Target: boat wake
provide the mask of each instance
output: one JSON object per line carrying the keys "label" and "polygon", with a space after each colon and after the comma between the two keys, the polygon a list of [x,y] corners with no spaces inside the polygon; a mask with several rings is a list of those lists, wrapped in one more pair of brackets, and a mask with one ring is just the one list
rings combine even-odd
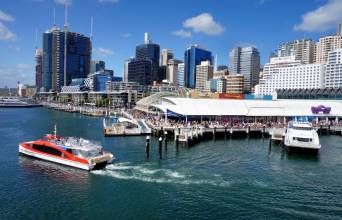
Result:
{"label": "boat wake", "polygon": [[105,169],[101,170],[96,170],[92,171],[93,174],[113,177],[117,179],[128,180],[134,180],[152,183],[180,184],[183,185],[207,185],[221,187],[230,187],[231,183],[215,176],[213,176],[203,179],[198,179],[191,175],[184,174],[168,169],[155,169],[147,166],[141,165],[130,165],[130,163],[117,163],[108,165]]}

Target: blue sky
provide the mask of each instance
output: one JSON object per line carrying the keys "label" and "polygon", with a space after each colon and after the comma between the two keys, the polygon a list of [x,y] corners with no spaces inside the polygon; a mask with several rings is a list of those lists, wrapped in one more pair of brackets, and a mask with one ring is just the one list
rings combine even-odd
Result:
{"label": "blue sky", "polygon": [[[71,0],[69,12],[70,31],[79,32],[89,36],[91,15],[94,19],[93,59],[105,60],[107,68],[114,69],[116,76],[122,76],[123,62],[126,58],[134,56],[135,46],[142,43],[144,32],[149,32],[153,42],[160,44],[161,48],[174,49],[177,59],[183,59],[186,46],[192,43],[197,43],[218,55],[218,63],[228,65],[228,52],[236,45],[254,45],[260,50],[262,64],[267,62],[269,54],[281,42],[302,38],[311,38],[315,40],[324,35],[335,33],[337,22],[342,20],[342,0],[241,0],[237,1],[223,0],[177,0],[171,1],[152,0]],[[62,27],[64,23],[64,0],[0,0],[0,87],[7,85],[13,87],[18,80],[30,84],[34,84],[34,64],[35,30],[38,29],[38,48],[42,43],[42,33],[53,25],[53,11],[55,7],[57,25]]]}

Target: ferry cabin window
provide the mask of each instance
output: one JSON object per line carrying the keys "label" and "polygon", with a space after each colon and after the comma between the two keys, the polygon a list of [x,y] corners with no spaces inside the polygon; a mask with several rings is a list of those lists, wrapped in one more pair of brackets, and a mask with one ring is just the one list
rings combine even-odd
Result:
{"label": "ferry cabin window", "polygon": [[59,151],[59,150],[46,146],[38,145],[34,144],[33,147],[33,149],[35,149],[41,152],[49,154],[58,156],[62,156],[62,152]]}

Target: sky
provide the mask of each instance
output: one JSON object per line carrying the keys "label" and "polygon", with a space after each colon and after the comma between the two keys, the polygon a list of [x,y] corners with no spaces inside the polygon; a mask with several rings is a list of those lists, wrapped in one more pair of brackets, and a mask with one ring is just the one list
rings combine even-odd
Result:
{"label": "sky", "polygon": [[[279,43],[297,39],[308,38],[315,40],[322,36],[336,33],[336,26],[342,19],[342,0],[241,0],[237,1],[229,0],[175,0],[171,1],[161,0],[69,0],[68,21],[71,31],[80,33],[89,36],[91,19],[93,16],[93,52],[92,59],[106,61],[106,69],[113,69],[116,76],[122,76],[124,60],[135,55],[135,46],[143,43],[144,37],[144,32],[149,32],[152,41],[159,44],[161,48],[173,49],[175,53],[175,58],[183,60],[186,47],[191,44],[198,44],[216,54],[218,58],[218,64],[228,65],[228,55],[230,50],[236,46],[255,46],[260,50],[262,64],[267,63],[270,52],[275,50]],[[34,53],[35,47],[42,48],[42,34],[54,24],[54,9],[56,16],[56,25],[62,28],[64,24],[64,5],[66,0],[0,0],[0,88],[4,86],[15,87],[17,81],[27,84],[34,84]],[[36,29],[38,34],[36,39]]]}

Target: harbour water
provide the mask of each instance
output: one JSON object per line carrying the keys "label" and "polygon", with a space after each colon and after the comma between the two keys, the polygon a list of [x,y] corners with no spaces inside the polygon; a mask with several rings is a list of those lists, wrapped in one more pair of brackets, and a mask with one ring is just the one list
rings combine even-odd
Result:
{"label": "harbour water", "polygon": [[[152,137],[150,159],[145,158],[145,137],[104,137],[101,118],[40,108],[33,109],[0,109],[0,219],[155,219],[329,219],[342,219],[342,136],[320,136],[322,148],[318,155],[311,155],[288,152],[278,144],[269,145],[268,139],[220,139],[203,141],[189,148],[180,147],[177,152],[174,142],[169,142],[166,151],[163,145],[163,156],[159,158],[157,140]],[[56,123],[58,128],[58,134],[64,136],[78,136],[97,141],[116,156],[117,160],[105,170],[87,172],[25,157],[18,156],[18,143],[22,141],[35,140],[52,130]]]}

